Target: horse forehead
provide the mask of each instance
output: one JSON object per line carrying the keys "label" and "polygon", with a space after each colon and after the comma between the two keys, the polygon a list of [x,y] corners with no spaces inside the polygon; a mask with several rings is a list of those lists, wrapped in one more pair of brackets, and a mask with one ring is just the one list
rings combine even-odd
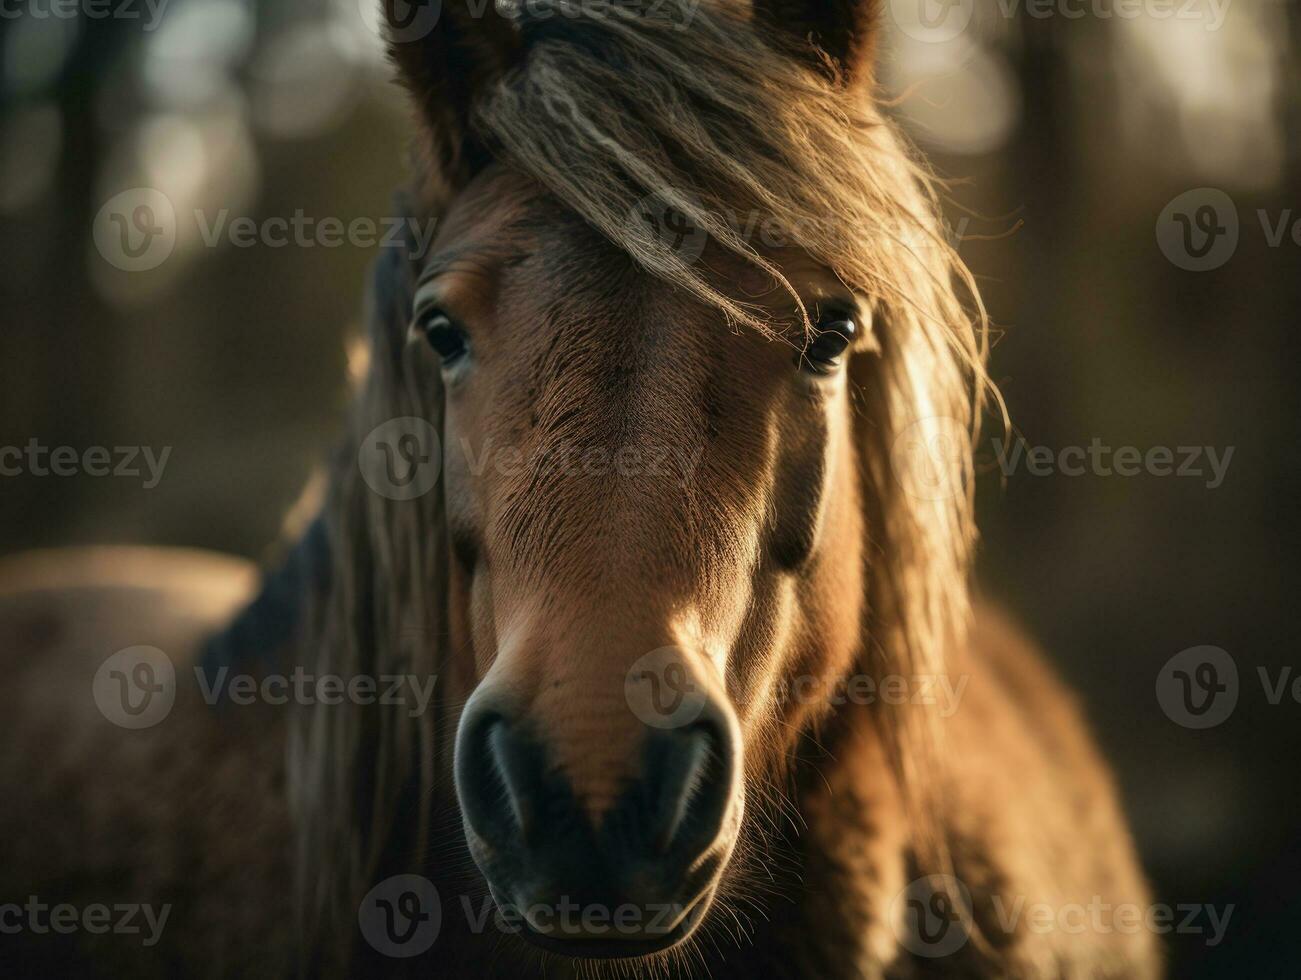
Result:
{"label": "horse forehead", "polygon": [[561,287],[553,296],[538,295],[539,315],[520,317],[523,336],[509,359],[510,369],[503,385],[521,409],[527,408],[540,429],[606,435],[616,441],[630,440],[650,431],[663,434],[697,428],[715,389],[719,354],[705,337],[713,325],[698,311],[641,283],[623,282],[597,294],[579,286]]}
{"label": "horse forehead", "polygon": [[498,308],[511,390],[540,402],[559,401],[597,413],[617,411],[629,419],[661,416],[675,404],[679,413],[684,408],[677,396],[691,396],[697,403],[724,353],[718,345],[729,338],[719,314],[641,270],[627,255],[589,230],[577,231],[565,221],[540,233],[532,256],[509,273],[509,288],[503,291]]}
{"label": "horse forehead", "polygon": [[443,230],[451,247],[466,247],[490,255],[494,282],[479,284],[492,295],[493,343],[501,369],[493,372],[498,423],[514,429],[526,415],[545,431],[559,419],[574,436],[581,421],[592,435],[615,431],[625,440],[648,428],[662,433],[689,428],[699,435],[699,417],[717,402],[716,392],[730,385],[726,379],[745,374],[746,344],[727,329],[722,313],[687,292],[658,279],[561,202],[515,173],[497,170],[476,181],[451,211]]}

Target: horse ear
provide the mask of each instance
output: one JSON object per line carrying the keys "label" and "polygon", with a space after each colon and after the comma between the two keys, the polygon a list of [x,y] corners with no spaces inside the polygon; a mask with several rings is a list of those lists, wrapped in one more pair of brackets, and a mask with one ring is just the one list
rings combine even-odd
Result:
{"label": "horse ear", "polygon": [[[754,18],[780,38],[785,38],[797,53],[805,55],[819,70],[831,73],[841,81],[850,86],[871,80],[881,0],[754,0]],[[838,73],[826,60],[827,56],[834,60]]]}
{"label": "horse ear", "polygon": [[487,162],[488,153],[475,138],[470,122],[477,101],[515,62],[521,49],[517,29],[499,13],[494,0],[377,0],[382,5],[388,51],[426,126],[433,164],[444,182],[455,187]]}

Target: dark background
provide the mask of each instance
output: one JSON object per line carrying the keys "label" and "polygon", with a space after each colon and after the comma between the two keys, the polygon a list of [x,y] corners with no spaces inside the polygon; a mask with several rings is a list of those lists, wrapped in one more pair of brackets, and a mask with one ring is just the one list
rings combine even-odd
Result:
{"label": "dark background", "polygon": [[[1297,640],[1285,613],[1300,597],[1295,548],[1298,481],[1297,329],[1301,322],[1301,245],[1289,234],[1274,248],[1261,225],[1301,222],[1301,13],[1271,0],[1230,0],[1222,25],[1204,7],[1196,18],[1121,17],[1110,5],[1068,1],[1047,17],[1007,0],[954,1],[958,17],[975,11],[965,31],[943,44],[887,16],[881,78],[897,115],[952,185],[947,209],[963,256],[979,277],[999,334],[992,364],[1021,437],[1056,451],[1068,446],[1235,447],[1223,485],[1207,488],[1208,477],[1000,474],[991,444],[979,484],[982,587],[1029,624],[1082,695],[1120,781],[1159,901],[1234,907],[1223,944],[1192,933],[1169,937],[1176,977],[1281,976],[1297,964],[1298,782],[1295,777],[1301,706],[1289,696],[1271,705],[1257,670],[1301,669]],[[0,233],[0,445],[174,447],[160,485],[127,478],[0,477],[4,550],[93,542],[181,544],[262,557],[308,473],[330,444],[345,405],[346,340],[374,248],[204,245],[189,213],[384,219],[402,175],[408,116],[357,4],[170,0],[158,22],[20,17],[1,23]],[[182,216],[175,252],[156,270],[124,274],[97,253],[90,234],[97,211],[116,192],[142,185],[164,190]],[[1181,727],[1157,705],[1157,681],[1171,656],[1201,644],[1225,648],[1240,672],[1239,704],[1224,723],[1202,731]],[[1208,186],[1228,193],[1240,218],[1239,246],[1219,268],[1193,272],[1165,256],[1157,222],[1172,199]]]}

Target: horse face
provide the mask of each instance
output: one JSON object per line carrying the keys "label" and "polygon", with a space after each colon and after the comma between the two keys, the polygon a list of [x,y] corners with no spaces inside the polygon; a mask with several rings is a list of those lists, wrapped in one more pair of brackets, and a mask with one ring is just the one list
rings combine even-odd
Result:
{"label": "horse face", "polygon": [[857,321],[857,337],[838,359],[834,338],[808,350],[791,296],[706,249],[699,262],[765,303],[786,338],[729,329],[720,312],[655,279],[523,178],[493,166],[474,179],[447,211],[415,297],[413,338],[413,355],[441,361],[444,392],[444,474],[454,647],[473,651],[477,685],[461,716],[456,747],[456,784],[470,847],[498,902],[522,912],[530,940],[573,956],[637,956],[670,947],[692,933],[713,901],[742,827],[747,784],[778,761],[783,732],[803,727],[819,700],[808,693],[848,668],[859,635],[864,554],[845,360],[868,343],[865,313],[826,271],[799,257],[781,264],[816,322]]}

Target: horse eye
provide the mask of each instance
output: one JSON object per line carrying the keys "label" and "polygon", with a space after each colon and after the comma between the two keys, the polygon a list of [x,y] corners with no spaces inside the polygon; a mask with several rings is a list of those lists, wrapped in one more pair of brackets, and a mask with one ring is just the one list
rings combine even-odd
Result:
{"label": "horse eye", "polygon": [[419,316],[418,325],[430,345],[439,356],[444,366],[452,364],[468,353],[468,342],[465,332],[440,310],[434,309]]}
{"label": "horse eye", "polygon": [[814,336],[802,353],[800,360],[801,366],[814,373],[822,374],[827,373],[840,365],[843,355],[853,340],[856,330],[855,321],[850,317],[840,314],[831,314],[819,320]]}

